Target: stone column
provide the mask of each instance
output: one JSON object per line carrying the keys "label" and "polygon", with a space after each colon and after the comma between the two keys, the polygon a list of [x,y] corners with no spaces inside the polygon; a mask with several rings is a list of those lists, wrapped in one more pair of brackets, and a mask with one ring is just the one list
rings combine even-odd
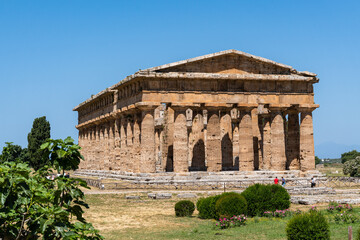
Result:
{"label": "stone column", "polygon": [[100,163],[101,155],[101,127],[100,125],[96,125],[96,148],[95,146],[96,151],[94,155],[94,158],[91,165],[92,165],[92,169],[100,169],[101,161]]}
{"label": "stone column", "polygon": [[235,108],[231,110],[232,128],[232,142],[233,150],[232,148],[233,156],[233,162],[234,170],[239,170],[239,155],[240,151],[239,140],[239,110],[236,108]]}
{"label": "stone column", "polygon": [[127,151],[126,160],[127,164],[126,171],[129,172],[133,172],[133,134],[133,119],[128,119],[127,122],[127,127],[126,125],[127,132],[126,130],[127,135],[126,139],[127,145]]}
{"label": "stone column", "polygon": [[154,108],[144,108],[142,111],[141,134],[141,151],[140,168],[140,172],[150,173],[154,173],[156,171],[155,164],[155,139],[154,116]]}
{"label": "stone column", "polygon": [[262,133],[262,151],[263,163],[262,161],[263,170],[270,170],[271,168],[271,163],[272,159],[271,152],[271,119],[270,115],[263,115],[262,122],[263,120]]}
{"label": "stone column", "polygon": [[164,162],[166,166],[164,168],[166,172],[173,172],[174,168],[173,167],[173,148],[174,128],[174,110],[170,107],[169,106],[166,110],[165,115],[165,127],[164,131],[165,131],[164,135],[166,144],[165,143],[166,151],[166,158],[164,158]]}
{"label": "stone column", "polygon": [[239,170],[242,171],[253,171],[254,169],[254,159],[253,140],[252,121],[251,114],[251,110],[242,110],[240,113],[239,134],[239,143],[240,147],[239,156]]}
{"label": "stone column", "polygon": [[314,142],[313,133],[313,128],[312,111],[310,110],[302,110],[301,113],[300,134],[300,166],[302,171],[313,170],[315,169]]}
{"label": "stone column", "polygon": [[229,170],[233,170],[234,168],[233,159],[232,128],[232,123],[230,113],[231,112],[227,109],[222,109],[220,115],[220,138],[221,142],[222,162],[222,170],[224,171]]}
{"label": "stone column", "polygon": [[299,113],[296,111],[289,111],[288,116],[288,124],[287,145],[287,169],[292,170],[300,170],[299,151],[300,151],[299,138],[300,131],[299,124]]}
{"label": "stone column", "polygon": [[286,166],[285,135],[284,122],[283,113],[281,110],[277,109],[273,109],[271,113],[272,117],[271,130],[271,170],[277,171],[281,171],[285,170]]}
{"label": "stone column", "polygon": [[120,168],[120,163],[121,159],[120,154],[120,123],[121,125],[120,119],[116,118],[114,124],[114,160],[113,169],[115,170],[119,170]]}
{"label": "stone column", "polygon": [[109,126],[107,122],[106,121],[103,125],[103,152],[102,156],[103,160],[103,169],[108,170],[109,164],[109,144],[108,146],[109,139],[108,128]]}
{"label": "stone column", "polygon": [[114,166],[115,152],[115,147],[114,124],[115,120],[111,120],[109,123],[109,144],[108,142],[109,150],[109,167],[108,165],[109,170],[113,170]]}
{"label": "stone column", "polygon": [[209,110],[208,115],[207,129],[206,136],[206,143],[205,148],[207,163],[207,168],[208,172],[218,172],[222,170],[222,160],[221,144],[220,133],[220,122],[219,111],[217,110]]}
{"label": "stone column", "polygon": [[105,169],[104,168],[105,162],[105,152],[106,154],[105,147],[105,130],[104,123],[101,123],[99,133],[100,137],[99,138],[99,151],[97,168],[101,170]]}
{"label": "stone column", "polygon": [[134,170],[133,171],[137,173],[140,172],[140,159],[141,155],[140,138],[141,134],[140,129],[140,118],[137,113],[135,114],[134,115],[133,136],[133,166]]}
{"label": "stone column", "polygon": [[127,139],[126,134],[126,120],[124,116],[124,115],[121,116],[120,125],[120,164],[120,170],[122,171],[126,171],[126,164],[127,158],[126,154],[127,148],[126,143]]}
{"label": "stone column", "polygon": [[252,123],[253,139],[254,159],[254,170],[258,170],[263,168],[262,163],[261,140],[261,135],[259,127],[259,121],[258,112],[257,108],[255,108],[251,110]]}
{"label": "stone column", "polygon": [[88,169],[91,169],[91,165],[95,158],[95,157],[97,150],[96,145],[97,147],[97,136],[96,127],[95,125],[91,127],[91,143],[89,145],[90,150],[89,151],[88,163],[87,164]]}
{"label": "stone column", "polygon": [[174,168],[174,172],[188,172],[188,135],[186,123],[186,113],[185,108],[177,107],[173,107],[174,111],[174,127],[173,150],[174,158],[173,162]]}
{"label": "stone column", "polygon": [[90,149],[91,139],[91,129],[89,128],[87,128],[85,129],[86,133],[85,144],[83,144],[82,150],[84,158],[85,159],[81,161],[82,168],[87,168],[86,166],[88,162],[89,157],[91,148]]}
{"label": "stone column", "polygon": [[[86,129],[79,129],[78,141],[78,145],[82,148],[81,149],[80,151],[84,158],[86,157],[86,147],[84,145],[84,139],[85,141],[84,137],[85,135],[84,133]],[[84,168],[84,164],[83,161],[80,161],[79,168]]]}

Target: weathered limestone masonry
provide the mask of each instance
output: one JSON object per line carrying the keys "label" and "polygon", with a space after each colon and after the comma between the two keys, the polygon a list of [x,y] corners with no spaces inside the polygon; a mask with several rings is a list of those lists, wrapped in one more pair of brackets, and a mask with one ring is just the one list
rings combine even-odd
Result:
{"label": "weathered limestone masonry", "polygon": [[85,158],[80,167],[84,170],[108,170],[124,172],[140,173],[205,171],[209,172],[266,170],[271,171],[300,170],[304,172],[315,169],[312,111],[318,107],[314,102],[313,84],[319,81],[314,73],[297,71],[290,66],[235,50],[228,50],[139,71],[92,97],[73,109],[78,112],[79,143]]}

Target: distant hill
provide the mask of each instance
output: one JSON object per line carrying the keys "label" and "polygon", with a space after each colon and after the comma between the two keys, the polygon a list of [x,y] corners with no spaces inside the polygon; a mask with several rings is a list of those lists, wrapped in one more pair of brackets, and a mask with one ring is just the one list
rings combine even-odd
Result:
{"label": "distant hill", "polygon": [[339,144],[332,142],[325,142],[318,145],[315,145],[315,155],[319,157],[320,158],[340,158],[342,153],[347,152],[354,150],[360,151],[360,145],[351,145]]}

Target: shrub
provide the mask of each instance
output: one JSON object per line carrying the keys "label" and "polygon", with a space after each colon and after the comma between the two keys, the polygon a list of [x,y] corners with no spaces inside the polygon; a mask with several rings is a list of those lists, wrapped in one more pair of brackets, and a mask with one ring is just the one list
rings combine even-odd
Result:
{"label": "shrub", "polygon": [[193,213],[195,209],[195,207],[194,203],[188,200],[184,200],[177,202],[175,205],[175,213],[177,217],[191,216]]}
{"label": "shrub", "polygon": [[203,198],[198,200],[197,204],[197,208],[199,212],[199,217],[203,219],[210,219],[215,217],[213,216],[216,216],[215,208],[215,204],[217,199],[216,197],[218,196],[210,196],[212,197]]}
{"label": "shrub", "polygon": [[287,225],[286,229],[287,239],[290,240],[311,240],[313,239],[326,240],[330,239],[330,233],[329,224],[324,216],[319,212],[312,211],[312,212],[297,215],[290,219]]}
{"label": "shrub", "polygon": [[217,220],[219,217],[219,216],[216,211],[216,203],[219,198],[225,196],[233,194],[232,192],[227,192],[220,195],[212,196],[205,198],[203,198],[199,199],[196,205],[199,212],[199,217],[203,219],[210,219],[212,218]]}
{"label": "shrub", "polygon": [[270,185],[254,184],[246,189],[241,195],[244,196],[248,204],[247,209],[247,214],[250,216],[262,216],[265,211],[272,211],[288,209],[290,205],[290,196],[287,192],[286,189],[279,185],[274,184]]}
{"label": "shrub", "polygon": [[246,213],[247,209],[247,203],[244,197],[237,193],[229,193],[231,194],[224,195],[224,194],[217,200],[215,208],[216,212],[216,214],[220,217],[224,217],[229,218],[238,215]]}
{"label": "shrub", "polygon": [[347,161],[344,163],[343,170],[344,174],[348,174],[352,177],[356,177],[360,176],[360,156],[357,156],[355,159]]}

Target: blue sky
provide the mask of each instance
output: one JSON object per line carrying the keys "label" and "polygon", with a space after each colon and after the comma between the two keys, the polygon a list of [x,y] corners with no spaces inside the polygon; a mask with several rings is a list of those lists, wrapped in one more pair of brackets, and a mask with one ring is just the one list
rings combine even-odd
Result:
{"label": "blue sky", "polygon": [[360,1],[229,1],[187,1],[93,1],[89,0],[67,1],[5,1],[0,1],[0,148],[8,141],[27,147],[27,135],[31,128],[33,119],[45,115],[50,122],[52,138],[63,138],[70,136],[77,140],[77,113],[71,110],[74,106],[138,70],[228,49],[236,49],[292,66],[296,69],[316,72],[321,81],[315,86],[315,101],[322,106],[314,112],[314,135],[317,155],[321,157],[335,157],[340,156],[341,151],[359,147],[360,112],[357,108],[360,99],[358,70],[360,65]]}

